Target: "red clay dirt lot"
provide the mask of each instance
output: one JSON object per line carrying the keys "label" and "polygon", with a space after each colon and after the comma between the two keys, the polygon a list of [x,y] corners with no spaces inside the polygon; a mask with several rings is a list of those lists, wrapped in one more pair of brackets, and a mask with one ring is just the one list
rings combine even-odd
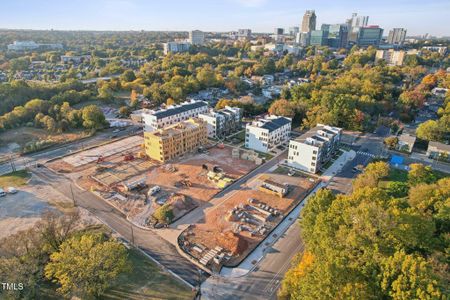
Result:
{"label": "red clay dirt lot", "polygon": [[[204,202],[210,201],[212,197],[221,190],[213,182],[209,181],[206,175],[208,171],[203,169],[202,165],[206,164],[210,170],[215,166],[222,168],[226,175],[234,179],[238,179],[254,169],[256,165],[254,162],[231,157],[232,147],[227,147],[220,149],[215,147],[208,150],[209,154],[190,154],[182,158],[166,164],[151,169],[147,174],[147,183],[150,185],[158,185],[163,189],[171,192],[180,193],[188,196],[197,201]],[[188,179],[192,185],[189,187],[180,187],[176,186],[179,181]],[[167,169],[171,166],[178,171],[172,172]]]}
{"label": "red clay dirt lot", "polygon": [[[257,166],[254,162],[232,157],[232,148],[227,146],[222,149],[215,147],[208,149],[208,153],[189,153],[180,158],[164,164],[145,158],[138,158],[138,153],[143,151],[140,145],[132,146],[140,141],[136,137],[132,137],[100,147],[74,154],[68,157],[50,162],[47,166],[57,172],[63,173],[86,190],[95,190],[101,193],[102,197],[106,199],[127,214],[129,218],[143,225],[147,225],[147,218],[159,206],[154,203],[151,208],[145,200],[146,189],[139,192],[134,191],[123,193],[123,197],[111,195],[112,187],[123,182],[131,182],[140,178],[144,178],[149,187],[160,186],[162,191],[160,193],[184,195],[193,200],[191,209],[208,201],[221,190],[214,182],[209,181],[206,175],[208,171],[203,168],[204,163],[211,171],[214,166],[220,167],[229,178],[238,179],[252,170]],[[97,163],[97,154],[114,153],[108,156],[104,155],[102,163]],[[130,161],[124,161],[124,154],[133,154],[135,158]],[[176,215],[177,219],[191,210],[188,208],[180,211],[181,215]],[[180,181],[189,181],[189,186],[180,184]],[[89,160],[85,163],[78,164],[84,160]],[[171,172],[169,167],[173,168]]]}
{"label": "red clay dirt lot", "polygon": [[[317,180],[301,176],[290,177],[286,175],[270,173],[265,173],[273,180],[280,183],[287,183],[290,187],[288,194],[283,198],[257,190],[262,174],[247,184],[246,189],[240,190],[235,193],[222,203],[206,214],[205,219],[197,224],[190,226],[185,235],[186,239],[193,245],[201,245],[209,249],[213,249],[219,246],[233,254],[230,260],[223,265],[232,266],[240,263],[267,235],[298,203],[302,201],[318,182]],[[269,206],[280,211],[283,214],[266,223],[271,228],[268,232],[262,235],[252,235],[249,231],[243,230],[233,236],[231,234],[236,224],[245,226],[245,223],[238,220],[234,221],[228,221],[227,216],[233,208],[238,207],[240,204],[249,205],[248,198],[252,198]],[[195,256],[196,253],[190,253]],[[201,255],[196,258],[200,259]]]}

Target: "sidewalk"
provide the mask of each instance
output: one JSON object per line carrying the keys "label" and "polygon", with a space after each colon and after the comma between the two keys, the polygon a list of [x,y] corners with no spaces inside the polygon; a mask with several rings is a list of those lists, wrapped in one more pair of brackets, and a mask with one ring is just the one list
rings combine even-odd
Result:
{"label": "sidewalk", "polygon": [[328,183],[345,165],[347,163],[355,158],[356,154],[356,152],[352,150],[348,151],[345,151],[322,175],[321,177],[324,181]]}

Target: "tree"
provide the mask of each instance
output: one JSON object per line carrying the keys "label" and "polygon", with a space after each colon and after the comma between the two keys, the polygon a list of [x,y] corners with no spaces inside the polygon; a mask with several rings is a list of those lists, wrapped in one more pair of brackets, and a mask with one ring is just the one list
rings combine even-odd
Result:
{"label": "tree", "polygon": [[388,137],[384,139],[384,143],[389,149],[393,149],[397,146],[398,142],[398,138],[394,136],[390,136],[392,137]]}
{"label": "tree", "polygon": [[174,217],[172,206],[170,204],[166,203],[155,211],[153,215],[160,223],[167,224],[171,223]]}
{"label": "tree", "polygon": [[416,133],[417,137],[423,140],[432,141],[438,141],[442,139],[443,134],[442,129],[437,121],[433,120],[429,120],[425,122],[420,124],[416,130]]}
{"label": "tree", "polygon": [[410,164],[410,169],[408,172],[408,182],[410,186],[414,186],[419,184],[421,183],[425,183],[429,184],[434,182],[436,181],[436,177],[433,172],[433,171],[430,166],[424,166],[423,164],[413,163],[415,164]]}
{"label": "tree", "polygon": [[136,76],[134,72],[135,71],[128,69],[130,70],[125,70],[120,77],[121,80],[125,82],[131,82],[135,80],[136,80]]}
{"label": "tree", "polygon": [[99,107],[95,105],[88,105],[82,109],[82,113],[83,127],[90,129],[99,129],[103,128],[108,124],[103,113]]}
{"label": "tree", "polygon": [[430,264],[423,258],[418,256],[406,254],[403,250],[397,252],[392,256],[387,258],[382,261],[381,282],[381,287],[385,295],[395,300],[420,299],[442,299],[443,295],[439,287],[439,284],[432,272]]}
{"label": "tree", "polygon": [[113,240],[109,240],[104,234],[83,234],[71,238],[62,243],[58,251],[51,254],[50,261],[45,267],[45,277],[60,285],[59,292],[65,295],[74,294],[82,296],[100,296],[108,287],[112,285],[114,280],[122,273],[130,270],[125,247],[121,244]]}
{"label": "tree", "polygon": [[295,109],[292,103],[285,99],[280,99],[275,101],[271,104],[271,105],[268,111],[270,114],[275,115],[293,118],[295,114]]}

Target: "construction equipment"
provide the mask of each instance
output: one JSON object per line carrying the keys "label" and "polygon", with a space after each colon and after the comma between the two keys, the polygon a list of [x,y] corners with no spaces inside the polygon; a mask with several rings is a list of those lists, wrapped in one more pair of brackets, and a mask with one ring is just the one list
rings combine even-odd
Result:
{"label": "construction equipment", "polygon": [[182,179],[184,180],[180,180],[179,183],[181,185],[187,187],[191,187],[192,185],[191,181],[187,179]]}

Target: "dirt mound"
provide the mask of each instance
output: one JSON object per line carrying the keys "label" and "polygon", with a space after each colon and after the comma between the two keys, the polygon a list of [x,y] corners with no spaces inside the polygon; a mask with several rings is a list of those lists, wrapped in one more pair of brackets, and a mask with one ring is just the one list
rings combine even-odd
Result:
{"label": "dirt mound", "polygon": [[248,242],[240,235],[232,232],[232,231],[228,231],[224,233],[222,233],[216,238],[217,240],[217,244],[224,248],[225,249],[229,250],[234,255],[240,254],[244,252],[248,247]]}

